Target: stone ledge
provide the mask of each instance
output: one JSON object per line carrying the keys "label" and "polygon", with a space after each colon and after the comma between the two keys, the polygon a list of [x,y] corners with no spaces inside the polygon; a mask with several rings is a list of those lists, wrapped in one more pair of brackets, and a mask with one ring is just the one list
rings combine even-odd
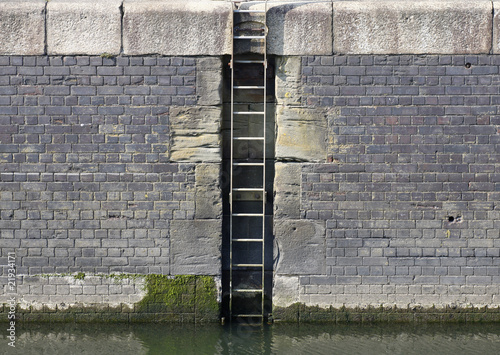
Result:
{"label": "stone ledge", "polygon": [[172,55],[222,55],[231,53],[231,29],[232,19],[231,4],[227,2],[197,1],[176,1],[148,0],[137,2],[133,0],[124,0],[123,37],[124,54],[131,55],[151,54]]}
{"label": "stone ledge", "polygon": [[[184,1],[176,0],[113,0],[109,2],[86,0],[76,3],[69,0],[0,0],[0,55],[40,55],[45,53],[62,55],[83,54],[108,54],[145,55],[151,54],[172,55],[202,55],[219,56],[231,53],[232,14],[230,3],[225,1],[193,0]],[[391,0],[377,1],[305,2],[297,1],[273,1],[268,3],[268,50],[270,54],[281,55],[380,54],[467,54],[500,53],[500,26],[499,15],[500,1],[476,0],[473,7],[468,0],[422,0],[414,2]]]}
{"label": "stone ledge", "polygon": [[333,19],[334,53],[345,54],[476,54],[491,52],[492,35],[492,3],[487,0],[477,0],[472,7],[470,1],[444,1],[419,1],[415,2],[397,1],[334,2]]}
{"label": "stone ledge", "polygon": [[15,0],[5,1],[0,1],[0,55],[42,55],[45,51],[45,0]]}
{"label": "stone ledge", "polygon": [[116,55],[120,53],[121,47],[121,14],[120,7],[122,4],[122,0],[109,0],[97,3],[93,0],[80,0],[78,3],[70,0],[51,0],[47,5],[47,51],[49,55],[71,55],[78,54],[97,55],[105,53]]}

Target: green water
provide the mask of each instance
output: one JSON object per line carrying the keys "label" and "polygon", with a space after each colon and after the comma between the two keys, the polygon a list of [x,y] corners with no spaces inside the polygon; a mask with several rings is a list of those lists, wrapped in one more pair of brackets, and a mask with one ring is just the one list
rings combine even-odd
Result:
{"label": "green water", "polygon": [[57,325],[41,324],[18,327],[16,337],[16,348],[9,347],[6,330],[0,337],[0,354],[93,354],[119,355],[162,354],[282,354],[290,355],[299,354],[400,354],[405,355],[458,354],[500,354],[500,324],[439,324],[383,325],[379,324],[361,325],[309,324],[275,324],[271,326],[258,327],[239,325],[221,326],[217,324],[201,325],[170,325],[148,324],[120,325],[69,324]]}

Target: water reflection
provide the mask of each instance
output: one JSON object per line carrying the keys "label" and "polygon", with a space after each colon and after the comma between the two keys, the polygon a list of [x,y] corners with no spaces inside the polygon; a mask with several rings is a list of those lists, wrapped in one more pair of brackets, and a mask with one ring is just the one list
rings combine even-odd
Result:
{"label": "water reflection", "polygon": [[263,327],[248,326],[241,324],[222,326],[216,324],[202,325],[170,325],[148,324],[120,325],[96,324],[32,324],[19,327],[15,349],[8,346],[7,331],[0,334],[0,354],[114,354],[118,355],[167,354],[218,354],[223,355],[236,354],[284,354],[288,355],[301,354],[347,354],[351,355],[396,354],[412,355],[431,354],[479,354],[484,355],[500,353],[500,324],[428,324],[394,325],[371,324],[367,325],[305,324],[278,324]]}

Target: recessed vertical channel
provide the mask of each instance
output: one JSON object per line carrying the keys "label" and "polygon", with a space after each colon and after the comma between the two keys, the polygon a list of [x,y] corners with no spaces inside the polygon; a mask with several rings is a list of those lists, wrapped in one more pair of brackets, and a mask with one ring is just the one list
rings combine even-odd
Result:
{"label": "recessed vertical channel", "polygon": [[271,310],[272,260],[272,207],[274,164],[274,60],[266,56],[266,40],[267,32],[265,7],[248,2],[234,9],[233,54],[225,60],[224,111],[223,140],[224,176],[223,192],[224,202],[223,279],[223,315],[232,321],[261,322],[267,319]]}

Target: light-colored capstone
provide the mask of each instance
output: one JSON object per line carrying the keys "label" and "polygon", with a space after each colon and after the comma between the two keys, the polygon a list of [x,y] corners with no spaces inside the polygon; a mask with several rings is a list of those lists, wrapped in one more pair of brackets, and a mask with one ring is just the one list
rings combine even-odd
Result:
{"label": "light-colored capstone", "polygon": [[171,274],[176,275],[188,274],[211,275],[220,275],[221,269],[221,236],[222,224],[221,220],[173,220],[170,225],[170,252],[171,250],[170,268]]}
{"label": "light-colored capstone", "polygon": [[47,6],[47,50],[49,55],[73,55],[78,54],[97,55],[105,53],[110,54],[119,54],[121,49],[121,13],[120,8],[122,0],[107,0],[107,2],[91,0],[80,0],[77,2],[69,0],[51,0]]}
{"label": "light-colored capstone", "polygon": [[229,54],[231,50],[232,16],[231,2],[193,1],[146,0],[138,2],[133,0],[124,0],[123,38],[124,54],[131,55],[153,54],[172,55],[220,55]]}
{"label": "light-colored capstone", "polygon": [[345,54],[477,54],[490,52],[492,40],[491,35],[491,22],[492,4],[487,0],[479,0],[472,2],[463,0],[453,1],[444,1],[363,1],[333,2],[333,23],[334,53]]}
{"label": "light-colored capstone", "polygon": [[275,155],[277,160],[292,161],[325,161],[327,148],[327,130],[326,111],[319,109],[284,107],[277,107],[276,121],[277,123],[277,129]]}
{"label": "light-colored capstone", "polygon": [[43,55],[45,50],[45,0],[19,0],[15,1],[0,1],[0,55]]}
{"label": "light-colored capstone", "polygon": [[202,107],[172,107],[170,110],[170,127],[172,140],[171,141],[170,157],[172,161],[181,162],[221,162],[220,132],[222,116],[222,111],[220,107],[204,106]]}
{"label": "light-colored capstone", "polygon": [[[332,3],[326,2],[311,3],[303,2],[269,2],[267,13],[267,25],[268,29],[267,48],[269,54],[280,55],[323,55],[332,54]],[[248,4],[242,4],[242,9],[251,8],[263,8],[263,4],[257,5]]]}

